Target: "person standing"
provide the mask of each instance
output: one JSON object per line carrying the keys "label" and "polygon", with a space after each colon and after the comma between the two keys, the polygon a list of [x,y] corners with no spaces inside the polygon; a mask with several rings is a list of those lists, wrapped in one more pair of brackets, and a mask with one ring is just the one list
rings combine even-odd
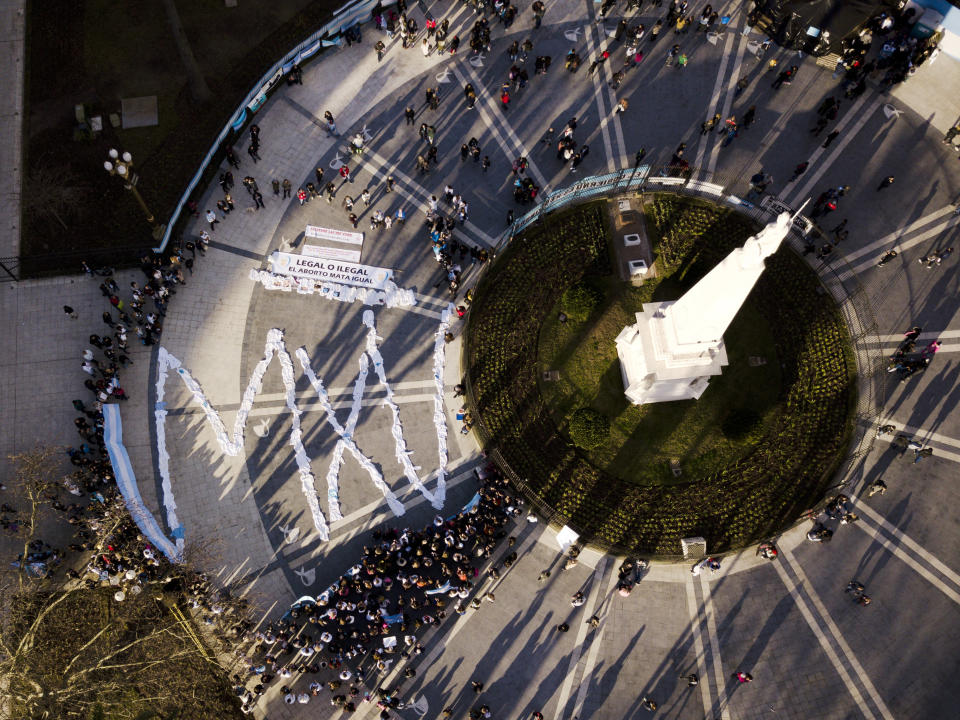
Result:
{"label": "person standing", "polygon": [[74,309],[67,305],[63,305],[63,309],[66,315],[67,315],[72,319],[77,319],[78,315]]}
{"label": "person standing", "polygon": [[895,176],[889,175],[882,180],[876,189],[879,191],[885,189],[893,184],[895,180]]}
{"label": "person standing", "polygon": [[281,184],[283,191],[282,199],[290,198],[291,196],[292,185],[288,178],[284,178]]}
{"label": "person standing", "polygon": [[377,54],[378,62],[382,60],[386,49],[384,44],[382,41],[378,41],[375,45],[374,48]]}
{"label": "person standing", "polygon": [[215,231],[215,225],[219,223],[216,214],[213,210],[208,209],[206,212],[206,219],[210,226],[211,231]]}
{"label": "person standing", "polygon": [[537,0],[532,4],[531,8],[534,14],[535,29],[539,29],[541,26],[543,17],[545,13],[545,6],[542,0]]}
{"label": "person standing", "polygon": [[259,190],[254,192],[253,197],[255,204],[254,209],[258,210],[265,207],[265,205],[263,201],[263,197]]}
{"label": "person standing", "polygon": [[408,125],[415,125],[415,111],[413,107],[408,105],[405,109],[404,113],[407,126]]}

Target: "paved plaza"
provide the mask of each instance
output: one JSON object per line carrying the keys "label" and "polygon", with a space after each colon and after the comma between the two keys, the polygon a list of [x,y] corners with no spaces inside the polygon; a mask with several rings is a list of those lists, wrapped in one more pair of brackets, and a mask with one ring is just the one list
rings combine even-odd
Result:
{"label": "paved plaza", "polygon": [[[511,28],[492,23],[492,49],[473,58],[465,44],[476,15],[464,3],[434,2],[410,10],[422,28],[424,6],[462,36],[459,53],[426,56],[365,25],[362,43],[331,50],[304,68],[303,84],[279,88],[254,116],[262,132],[259,163],[240,152],[235,210],[216,226],[209,249],[171,301],[159,347],[132,346],[134,366],[124,371],[123,435],[144,501],[166,531],[172,502],[187,547],[202,545],[209,571],[277,619],[300,596],[318,594],[353,564],[376,526],[419,527],[456,512],[474,495],[485,460],[458,420],[462,321],[450,316],[451,342],[441,336],[450,298],[422,220],[430,199],[449,184],[470,206],[456,239],[476,248],[492,249],[514,211],[512,162],[522,154],[543,194],[589,176],[631,167],[641,147],[649,164],[664,163],[682,141],[697,177],[742,197],[761,168],[774,177],[771,194],[793,209],[832,186],[851,186],[825,230],[846,218],[849,236],[836,250],[838,273],[859,283],[877,327],[867,342],[889,355],[912,324],[944,342],[929,369],[902,384],[885,377],[882,418],[935,450],[919,464],[891,448],[886,436],[843,472],[859,522],[839,528],[828,546],[806,542],[807,522],[779,537],[780,559],[767,563],[750,550],[724,558],[719,572],[693,576],[689,564],[653,563],[628,598],[615,592],[620,558],[585,550],[578,565],[565,571],[555,529],[519,518],[509,527],[519,558],[497,581],[481,574],[476,586],[497,598],[424,634],[425,652],[368,678],[368,683],[401,684],[404,700],[424,699],[431,719],[451,705],[459,718],[485,703],[497,720],[528,718],[536,711],[556,720],[818,718],[955,719],[960,702],[960,528],[960,416],[954,411],[960,394],[957,252],[930,269],[918,259],[960,243],[960,161],[940,139],[960,114],[960,62],[944,56],[887,95],[873,88],[842,105],[832,146],[811,135],[818,105],[841,83],[812,59],[775,47],[758,63],[740,4],[730,4],[730,29],[715,39],[696,32],[640,44],[646,56],[615,91],[609,84],[626,46],[610,37],[624,10],[621,3],[600,23],[594,3],[555,0],[538,30],[526,5]],[[0,285],[1,447],[4,456],[43,443],[75,443],[70,399],[82,396],[81,352],[106,306],[94,279],[78,276]],[[307,225],[353,231],[341,202],[348,193],[355,199],[365,265],[392,269],[397,287],[415,293],[415,306],[378,307],[265,288],[250,278],[274,251],[301,252]],[[256,716],[273,720],[336,716],[327,694],[306,705],[284,705],[277,681],[257,706]],[[540,139],[551,126],[559,132],[572,115],[578,117],[577,140],[591,149],[574,175]],[[530,82],[503,111],[498,97],[510,65],[508,45],[531,37]],[[167,371],[160,415],[156,384],[164,362],[160,348],[187,369],[226,431],[219,441],[207,413],[174,369]],[[699,131],[714,112],[740,117],[756,105],[756,121],[726,147],[721,133]],[[315,179],[317,167],[338,186],[336,198],[297,203],[296,189]],[[276,336],[283,344],[266,369],[245,423],[236,424],[251,379]],[[607,46],[612,58],[593,73],[564,71],[562,58],[572,46],[588,59]],[[421,122],[435,126],[439,163],[421,175],[414,161],[428,147],[417,135]],[[207,188],[185,237],[209,230],[202,213],[223,196],[215,181]],[[302,488],[299,443],[315,480],[320,515],[310,509]],[[775,91],[766,62],[801,66],[796,81]],[[401,207],[409,219],[388,229],[371,229],[374,211],[395,215]],[[238,180],[255,176],[266,204],[256,212]],[[680,42],[691,59],[683,70],[663,64],[671,43]],[[491,168],[460,157],[460,145],[475,137]],[[843,589],[852,578],[864,584],[873,604],[858,606]],[[649,28],[666,10],[665,5],[626,15]],[[382,487],[343,443],[345,436],[382,475]],[[360,132],[368,149],[358,160],[350,155],[347,140]],[[336,424],[328,413],[300,358],[325,388]],[[481,265],[465,257],[463,288],[472,287]],[[292,200],[273,195],[271,179],[293,183]],[[161,434],[169,454],[169,493],[157,444]],[[547,75],[533,74],[533,58],[554,58]],[[425,107],[426,88],[440,88],[439,109]],[[865,487],[881,477],[888,491],[868,498]],[[326,133],[323,112],[333,112],[340,137]],[[123,289],[143,275],[132,269],[116,276]],[[362,703],[355,717],[377,718],[375,704]],[[464,103],[465,82],[477,89],[476,107]],[[446,454],[440,452],[438,424],[446,421]],[[876,262],[892,247],[900,254],[882,268]],[[338,178],[341,163],[348,162],[354,182]],[[435,414],[438,369],[444,410]],[[645,695],[660,705],[654,714],[640,706]],[[388,49],[379,63],[373,45],[381,38]],[[731,678],[739,670],[754,675],[749,685]],[[793,168],[806,160],[810,167],[793,182]],[[585,606],[570,607],[576,591],[586,594]],[[395,716],[414,719],[419,711],[409,706]],[[407,105],[417,110],[413,125],[403,119]],[[283,375],[284,352],[289,354],[293,376]],[[621,97],[630,100],[626,112],[612,112]],[[888,174],[897,178],[891,188],[876,190]],[[63,314],[64,303],[79,310],[77,320]],[[234,455],[224,451],[226,440],[242,445]],[[503,544],[492,562],[512,551]]]}

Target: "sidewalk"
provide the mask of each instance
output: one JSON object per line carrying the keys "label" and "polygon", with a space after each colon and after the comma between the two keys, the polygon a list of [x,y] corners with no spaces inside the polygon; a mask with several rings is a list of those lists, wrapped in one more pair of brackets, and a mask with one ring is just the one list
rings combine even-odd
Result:
{"label": "sidewalk", "polygon": [[0,235],[0,258],[16,257],[19,251],[21,226],[20,221],[20,207],[22,168],[22,148],[25,54],[25,12],[26,0],[0,0],[0,66],[4,79],[0,86],[0,136],[5,139],[0,145]]}

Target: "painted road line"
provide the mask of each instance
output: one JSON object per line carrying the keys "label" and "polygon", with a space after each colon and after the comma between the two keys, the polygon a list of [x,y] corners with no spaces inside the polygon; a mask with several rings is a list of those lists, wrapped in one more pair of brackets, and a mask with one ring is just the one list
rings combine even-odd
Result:
{"label": "painted road line", "polygon": [[[798,204],[804,200],[827,170],[840,158],[845,148],[856,136],[883,103],[883,98],[877,97],[869,105],[851,129],[842,133],[833,150],[824,162],[820,164],[812,175],[806,176],[806,182],[799,190],[791,195],[787,204],[792,207],[791,203]],[[855,116],[852,111],[847,115],[851,118]],[[821,145],[818,149],[823,149]]]}
{"label": "painted road line", "polygon": [[902,545],[910,550],[951,581],[956,587],[960,588],[960,574],[947,566],[935,556],[924,548],[867,504],[858,504],[861,513],[874,522]]}
{"label": "painted road line", "polygon": [[[781,547],[780,562],[773,562],[774,566],[823,648],[845,682],[854,699],[861,705],[861,709],[866,715],[869,705],[846,668],[848,664],[878,712],[869,714],[874,717],[880,717],[886,720],[895,720],[893,716],[860,663],[814,590],[799,563],[789,550]],[[799,583],[794,583],[787,573],[787,566],[796,576]],[[801,595],[801,587],[813,606],[812,610]],[[837,650],[843,656],[843,660],[838,656]],[[819,619],[815,618],[814,611],[819,615]],[[836,652],[832,645],[836,643]]]}
{"label": "painted road line", "polygon": [[[861,517],[861,521],[853,524],[859,527],[876,543],[880,545],[939,590],[956,604],[960,604],[960,592],[950,587],[906,551],[896,542],[890,539],[883,534],[880,526],[869,525],[868,521]],[[868,506],[864,503],[856,503],[855,507],[865,515],[867,514],[864,509]]]}
{"label": "painted road line", "polygon": [[[894,425],[896,432],[900,432],[907,433],[920,439],[925,443],[932,441],[935,443],[949,445],[960,449],[960,440],[955,439],[941,434],[928,431],[920,427],[907,425],[888,418],[880,420],[877,424],[878,426],[887,424]],[[960,462],[960,455],[950,453],[941,449],[935,448],[935,456],[947,457],[949,459]],[[874,423],[868,423],[872,426]]]}
{"label": "painted road line", "polygon": [[[723,81],[729,61],[730,55],[730,46],[733,40],[732,33],[725,33],[725,39],[720,64],[708,108],[709,117],[712,117],[715,113],[720,101],[721,91]],[[713,139],[713,133],[708,133],[701,136],[696,156],[693,165],[694,169],[702,167],[702,163],[706,152],[709,141]],[[721,122],[725,121],[722,115]]]}
{"label": "painted road line", "polygon": [[[556,720],[564,720],[567,716],[562,714],[570,695],[575,671],[581,655],[589,627],[588,623],[580,623],[574,647],[571,652],[570,659],[563,683],[561,687],[555,716]],[[591,586],[587,604],[588,617],[595,613],[597,606],[597,599],[600,594],[601,581],[609,559],[605,556],[599,561],[591,579]]]}
{"label": "painted road line", "polygon": [[[416,204],[418,201],[421,205],[426,206],[432,194],[416,181],[402,171],[397,168],[397,163],[390,163],[385,159],[374,152],[367,150],[364,155],[368,162],[360,165],[361,171],[369,165],[375,166],[381,173],[385,181],[386,175],[393,175],[404,185],[408,188],[407,199]],[[469,237],[470,242],[475,245],[485,245],[488,249],[496,246],[496,241],[484,231],[468,220],[463,224],[469,232],[479,238],[481,242]],[[413,196],[420,196],[419,201]],[[371,174],[375,174],[371,169]]]}
{"label": "painted road line", "polygon": [[[801,595],[799,587],[789,575],[781,562],[774,562],[774,566],[789,594],[793,599],[808,625],[816,637],[831,663],[839,674],[855,702],[866,715],[865,702],[859,688],[854,682],[847,668],[843,663],[804,599]],[[785,555],[784,547],[779,545],[781,561]]]}
{"label": "painted road line", "polygon": [[[900,254],[901,253],[933,238],[947,230],[952,228],[960,224],[960,217],[951,217],[951,218],[905,241],[901,238],[897,239],[894,246]],[[857,274],[872,267],[876,267],[879,260],[877,257],[858,264],[838,274],[841,280],[854,274]],[[846,258],[848,263],[850,258]]]}
{"label": "painted road line", "polygon": [[604,591],[600,610],[593,612],[600,618],[600,624],[596,630],[590,647],[572,712],[572,717],[579,717],[583,711],[583,707],[591,682],[591,678],[599,653],[606,625],[606,620],[610,603],[605,601],[612,598],[616,586],[619,580],[619,575],[611,570],[607,584]]}
{"label": "painted road line", "polygon": [[[503,120],[498,121],[496,115],[491,115],[480,101],[482,96],[478,95],[478,102],[476,107],[480,114],[481,118],[488,127],[505,153],[511,163],[520,155],[527,157],[528,163],[528,171],[540,185],[541,195],[545,196],[548,191],[547,182],[522,142],[518,139],[511,126]],[[483,84],[479,77],[470,65],[467,63],[462,66],[462,71],[468,74],[475,88],[483,88]],[[466,82],[460,68],[459,70],[455,65],[452,70],[462,85]],[[488,104],[493,104],[497,102],[491,97],[486,99]],[[503,136],[507,137],[513,145],[512,150]]]}
{"label": "painted road line", "polygon": [[720,652],[720,644],[718,638],[716,622],[716,615],[712,603],[709,582],[705,574],[700,573],[700,584],[703,609],[708,635],[708,643],[712,660],[712,667],[714,678],[717,688],[717,698],[716,707],[712,713],[715,718],[719,712],[721,720],[730,720],[730,715],[728,707],[729,701],[726,692]]}
{"label": "painted road line", "polygon": [[[938,354],[941,353],[960,352],[960,344],[954,343],[956,344],[943,344],[939,347]],[[886,345],[890,351],[894,351],[899,343],[891,342],[886,343],[873,341],[866,343],[875,346]],[[931,335],[931,339],[936,339],[937,335]]]}
{"label": "painted road line", "polygon": [[714,708],[709,687],[709,674],[707,669],[705,649],[701,632],[701,622],[699,614],[694,577],[691,572],[685,582],[688,610],[690,619],[691,633],[693,637],[697,673],[702,680],[699,684],[705,717],[710,717]]}
{"label": "painted road line", "polygon": [[[960,338],[960,330],[945,330],[941,332],[922,332],[918,337],[919,341],[939,339],[949,339]],[[898,344],[904,340],[904,334],[891,334],[887,335],[879,335],[877,340],[868,340],[867,344]]]}
{"label": "painted road line", "polygon": [[[860,108],[868,99],[868,95],[862,95],[841,118],[836,125],[835,129],[842,132],[849,123],[856,117]],[[786,198],[792,193],[794,188],[798,187],[796,183],[803,182],[806,178],[802,175],[797,180],[788,182],[780,192],[779,196],[786,205],[787,203]],[[807,161],[811,166],[815,166],[816,162],[826,151],[822,146],[822,143],[819,143]],[[769,145],[773,142],[767,143],[768,134],[760,145]],[[781,119],[785,118],[784,114],[776,123],[780,123]]]}
{"label": "painted road line", "polygon": [[850,262],[854,259],[883,248],[902,237],[956,210],[953,205],[947,205],[940,209],[920,218],[906,226],[902,227],[871,243],[845,255],[845,259]]}
{"label": "painted road line", "polygon": [[[747,41],[745,36],[738,34],[739,38],[734,66],[732,71],[727,80],[723,109],[721,113],[721,121],[730,116],[735,94],[734,90],[739,77],[739,73],[742,65],[743,55]],[[722,145],[722,141],[714,144],[708,163],[708,169],[704,179],[708,182],[712,180],[716,167]],[[732,23],[727,32],[728,38],[733,36]],[[729,52],[728,46],[724,52]]]}
{"label": "painted road line", "polygon": [[[603,104],[601,86],[604,82],[605,76],[605,70],[607,63],[603,63],[597,72],[591,75],[591,82],[593,86],[595,102],[600,120],[599,124],[607,159],[607,172],[614,172],[616,168],[614,161],[613,150],[608,127],[609,115]],[[584,27],[587,53],[588,58],[595,57],[595,52],[599,52],[602,46],[600,45],[595,49],[593,38],[593,28],[589,24]],[[602,35],[604,28],[602,23],[597,31]]]}

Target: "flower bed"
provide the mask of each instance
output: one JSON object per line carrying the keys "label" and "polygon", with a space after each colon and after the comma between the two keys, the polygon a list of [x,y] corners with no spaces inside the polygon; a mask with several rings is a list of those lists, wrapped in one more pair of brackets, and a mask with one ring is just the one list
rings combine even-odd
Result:
{"label": "flower bed", "polygon": [[[782,410],[769,419],[752,451],[726,467],[678,486],[633,485],[597,469],[558,432],[537,386],[538,330],[562,293],[589,272],[608,273],[607,234],[601,201],[551,215],[516,239],[491,268],[477,290],[469,321],[467,357],[474,406],[486,434],[486,442],[541,500],[569,520],[585,537],[645,554],[678,554],[682,537],[704,536],[712,553],[748,544],[782,528],[820,498],[847,448],[855,402],[854,365],[845,327],[829,295],[822,294],[815,274],[792,252],[785,248],[770,258],[752,297],[778,330],[777,355],[782,365],[783,388]],[[757,229],[740,215],[664,193],[655,197],[647,211],[648,229],[668,257],[668,265],[677,267],[695,255],[701,266],[711,266]]]}

